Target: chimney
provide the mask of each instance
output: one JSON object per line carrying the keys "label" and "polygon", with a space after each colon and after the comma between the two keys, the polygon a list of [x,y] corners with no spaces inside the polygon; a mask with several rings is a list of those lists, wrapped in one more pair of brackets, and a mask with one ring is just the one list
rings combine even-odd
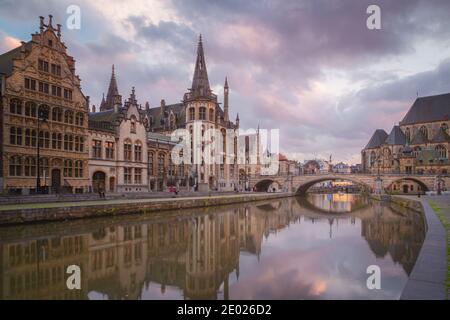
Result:
{"label": "chimney", "polygon": [[52,20],[53,16],[51,15],[49,15],[49,19],[48,26],[49,28],[53,28],[52,24]]}
{"label": "chimney", "polygon": [[40,21],[40,33],[42,34],[44,30],[44,25],[45,27],[44,22],[44,17],[42,16],[39,17]]}

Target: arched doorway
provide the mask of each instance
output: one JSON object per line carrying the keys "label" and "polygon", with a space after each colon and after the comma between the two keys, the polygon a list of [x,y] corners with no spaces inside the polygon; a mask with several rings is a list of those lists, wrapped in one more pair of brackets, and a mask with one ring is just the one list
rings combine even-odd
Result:
{"label": "arched doorway", "polygon": [[93,175],[92,184],[94,193],[98,193],[100,187],[100,190],[104,191],[105,189],[105,185],[106,177],[105,173],[100,171],[96,171]]}
{"label": "arched doorway", "polygon": [[110,177],[109,182],[109,190],[110,192],[114,192],[115,190],[115,177]]}

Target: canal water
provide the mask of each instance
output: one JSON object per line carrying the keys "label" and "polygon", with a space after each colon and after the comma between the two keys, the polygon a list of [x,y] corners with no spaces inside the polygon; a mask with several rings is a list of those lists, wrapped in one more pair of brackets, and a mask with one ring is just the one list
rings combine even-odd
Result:
{"label": "canal water", "polygon": [[[398,299],[412,270],[424,239],[426,228],[422,214],[370,200],[359,195],[343,194],[310,194],[303,198],[291,198],[200,209],[144,215],[136,215],[0,228],[0,299]],[[72,265],[80,266],[80,290],[68,290],[66,268]],[[369,289],[367,267],[377,265],[380,271],[380,289]]]}

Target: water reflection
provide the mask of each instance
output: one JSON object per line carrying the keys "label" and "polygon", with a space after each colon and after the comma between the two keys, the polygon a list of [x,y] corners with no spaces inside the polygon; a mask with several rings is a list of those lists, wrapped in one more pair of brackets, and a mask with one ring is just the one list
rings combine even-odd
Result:
{"label": "water reflection", "polygon": [[[416,259],[426,232],[421,214],[379,205],[359,196],[317,195],[301,198],[291,198],[261,203],[230,206],[144,216],[132,216],[6,228],[0,228],[0,299],[248,299],[259,298],[290,299],[398,298]],[[366,267],[371,264],[380,265],[382,272],[382,290],[371,291],[366,288]],[[81,290],[67,290],[65,268],[73,263],[82,268]]]}

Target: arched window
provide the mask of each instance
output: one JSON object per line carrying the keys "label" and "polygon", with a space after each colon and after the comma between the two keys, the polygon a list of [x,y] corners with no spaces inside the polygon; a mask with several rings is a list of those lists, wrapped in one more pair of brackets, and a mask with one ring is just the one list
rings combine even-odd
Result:
{"label": "arched window", "polygon": [[75,124],[79,126],[83,126],[84,124],[84,117],[83,113],[79,112],[77,114],[76,113]]}
{"label": "arched window", "polygon": [[163,153],[159,153],[158,158],[158,174],[160,177],[164,176],[165,171],[164,167],[165,159],[165,154]]}
{"label": "arched window", "polygon": [[407,143],[410,143],[411,141],[411,135],[410,128],[406,128],[405,133]]}
{"label": "arched window", "polygon": [[40,158],[40,176],[42,177],[46,176],[47,178],[49,175],[49,162],[48,158]]}
{"label": "arched window", "polygon": [[52,110],[52,121],[62,122],[62,109],[59,107],[54,107]]}
{"label": "arched window", "polygon": [[30,101],[25,103],[25,115],[31,117],[36,117],[37,113],[37,107],[35,103]]}
{"label": "arched window", "polygon": [[81,160],[77,160],[76,162],[75,160],[75,176],[76,178],[80,178],[83,177],[83,162]]}
{"label": "arched window", "polygon": [[447,123],[442,123],[441,128],[442,130],[448,134],[449,132],[449,127]]}
{"label": "arched window", "polygon": [[73,135],[69,134],[65,134],[64,137],[64,150],[71,151],[73,150]]}
{"label": "arched window", "polygon": [[24,174],[25,176],[29,176],[33,177],[36,176],[36,159],[33,157],[28,157],[25,159]]}
{"label": "arched window", "polygon": [[447,157],[447,150],[443,145],[440,145],[436,146],[435,150],[438,152],[439,158],[444,159],[448,158]]}
{"label": "arched window", "polygon": [[376,155],[375,151],[371,151],[370,156],[370,160],[369,158],[370,164],[370,165],[372,168],[375,164],[376,159]]}
{"label": "arched window", "polygon": [[64,161],[64,177],[72,177],[73,171],[73,161],[68,159]]}
{"label": "arched window", "polygon": [[191,107],[190,109],[189,107],[189,120],[193,121],[194,119],[195,121],[195,108]]}
{"label": "arched window", "polygon": [[420,129],[420,131],[423,135],[425,138],[426,139],[428,139],[428,128],[427,130],[426,126],[422,126]]}
{"label": "arched window", "polygon": [[9,175],[12,176],[22,176],[22,158],[19,156],[12,156],[9,160]]}
{"label": "arched window", "polygon": [[154,171],[153,167],[154,163],[154,154],[151,152],[149,152],[148,155],[148,173],[151,177],[152,176],[154,175]]}
{"label": "arched window", "polygon": [[74,118],[74,113],[70,110],[66,110],[64,114],[64,122],[69,124],[73,124]]}
{"label": "arched window", "polygon": [[62,134],[60,133],[54,133],[56,132],[52,133],[52,148],[55,149],[61,149],[62,147]]}
{"label": "arched window", "polygon": [[202,120],[206,120],[206,108],[204,107],[200,107],[199,110],[199,119]]}
{"label": "arched window", "polygon": [[131,140],[128,139],[124,141],[124,160],[127,161],[131,161],[132,159],[132,144]]}
{"label": "arched window", "polygon": [[22,137],[23,131],[22,133],[22,128],[15,127],[11,127],[10,130],[10,144],[15,145],[22,145]]}
{"label": "arched window", "polygon": [[21,100],[17,99],[13,98],[15,99],[11,99],[10,104],[10,113],[15,114],[22,114],[22,104]]}
{"label": "arched window", "polygon": [[142,160],[142,145],[140,141],[136,141],[134,145],[134,161],[139,162],[143,161]]}

